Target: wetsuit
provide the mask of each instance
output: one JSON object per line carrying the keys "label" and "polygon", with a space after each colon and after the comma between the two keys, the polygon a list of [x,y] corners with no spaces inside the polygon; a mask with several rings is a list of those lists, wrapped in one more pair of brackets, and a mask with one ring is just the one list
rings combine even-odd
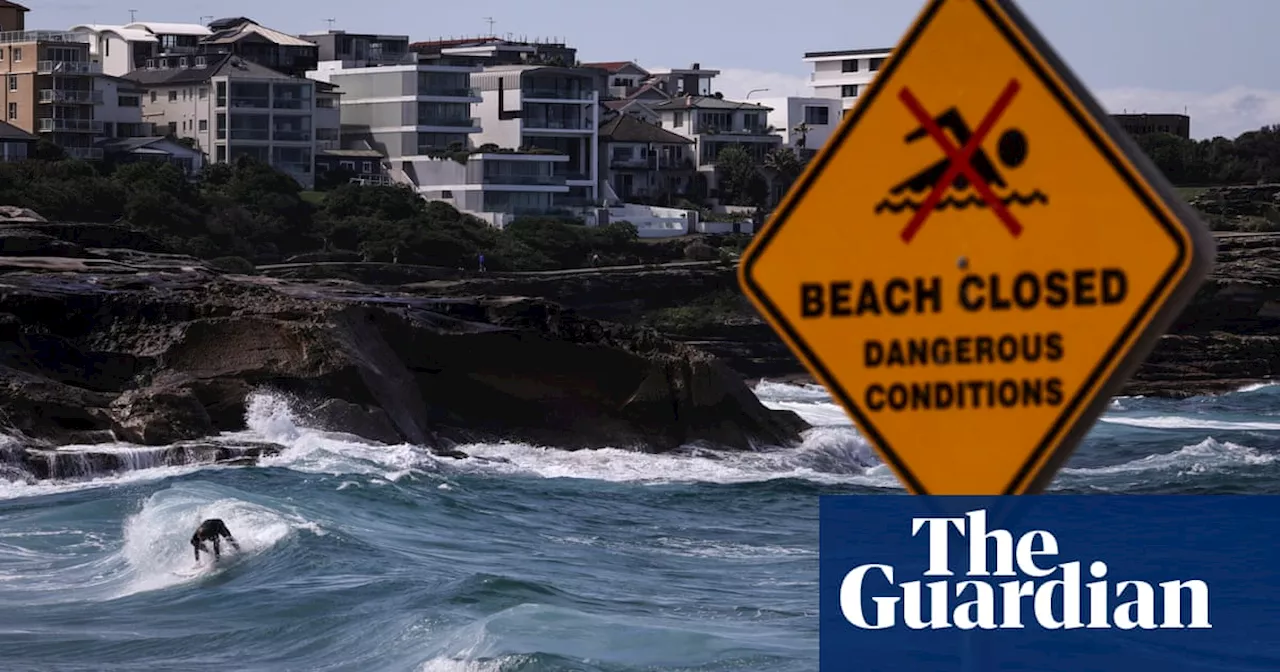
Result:
{"label": "wetsuit", "polygon": [[220,518],[203,520],[189,541],[194,548],[196,562],[199,561],[200,552],[204,547],[203,541],[212,541],[215,559],[220,559],[220,539],[224,537],[239,551],[240,547]]}

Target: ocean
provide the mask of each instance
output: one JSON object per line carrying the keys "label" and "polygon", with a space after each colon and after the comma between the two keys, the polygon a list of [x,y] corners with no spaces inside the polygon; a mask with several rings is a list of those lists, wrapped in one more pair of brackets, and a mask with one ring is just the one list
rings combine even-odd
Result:
{"label": "ocean", "polygon": [[[283,399],[258,395],[249,406],[246,431],[219,437],[224,442],[275,442],[287,448],[256,466],[150,467],[146,450],[121,445],[138,469],[109,478],[36,484],[0,481],[0,670],[90,671],[127,670],[398,670],[432,672],[638,672],[643,670],[812,672],[818,665],[818,496],[901,491],[895,480],[821,388],[764,382],[754,389],[769,406],[795,410],[814,424],[800,449],[736,453],[696,450],[680,455],[643,455],[611,449],[571,452],[514,444],[464,446],[478,460],[437,459],[411,446],[384,446],[301,426]],[[1280,493],[1280,385],[1258,385],[1227,394],[1182,400],[1118,398],[1050,488],[1058,493]],[[202,517],[221,517],[244,548],[216,563],[196,564],[187,540]]]}

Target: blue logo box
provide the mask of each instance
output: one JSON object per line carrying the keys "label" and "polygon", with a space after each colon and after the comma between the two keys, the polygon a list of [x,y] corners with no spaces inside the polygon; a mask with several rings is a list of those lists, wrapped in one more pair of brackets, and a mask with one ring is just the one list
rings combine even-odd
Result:
{"label": "blue logo box", "polygon": [[990,670],[1040,672],[1280,670],[1280,496],[1088,496],[956,497],[886,495],[882,496],[825,496],[820,499],[820,671],[835,672]]}

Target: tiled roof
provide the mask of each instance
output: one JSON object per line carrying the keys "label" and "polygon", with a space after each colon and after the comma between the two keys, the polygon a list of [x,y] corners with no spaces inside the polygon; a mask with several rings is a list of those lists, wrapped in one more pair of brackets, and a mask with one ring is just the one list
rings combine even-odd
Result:
{"label": "tiled roof", "polygon": [[270,79],[294,81],[298,79],[231,54],[208,55],[209,63],[207,68],[166,68],[152,69],[140,68],[127,73],[124,77],[146,86],[157,86],[203,82],[219,76],[250,79]]}
{"label": "tiled roof", "polygon": [[603,62],[581,63],[581,67],[589,67],[604,70],[610,74],[614,74],[628,67],[634,68],[647,75],[648,71],[631,61],[620,61],[618,62]]}
{"label": "tiled roof", "polygon": [[765,111],[774,109],[767,106],[744,102],[739,102],[708,96],[683,96],[652,105],[652,109],[658,111],[688,109],[729,109],[758,110]]}
{"label": "tiled roof", "polygon": [[9,0],[0,0],[0,7],[15,8],[24,11],[30,11],[29,8]]}
{"label": "tiled roof", "polygon": [[202,40],[206,44],[226,44],[238,41],[248,35],[255,34],[260,36],[277,45],[284,46],[316,47],[313,43],[252,22],[245,22],[234,27],[218,32]]}
{"label": "tiled roof", "polygon": [[645,122],[626,114],[622,114],[599,128],[599,136],[603,139],[614,142],[658,143],[667,144],[693,144],[693,140],[662,128],[656,125]]}

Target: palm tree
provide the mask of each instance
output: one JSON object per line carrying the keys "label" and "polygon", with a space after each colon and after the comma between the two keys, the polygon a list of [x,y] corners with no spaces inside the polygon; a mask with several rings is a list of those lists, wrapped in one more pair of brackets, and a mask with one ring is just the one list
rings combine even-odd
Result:
{"label": "palm tree", "polygon": [[764,156],[763,167],[770,172],[779,196],[789,190],[791,186],[801,173],[803,169],[803,164],[794,150],[784,147],[777,147]]}

